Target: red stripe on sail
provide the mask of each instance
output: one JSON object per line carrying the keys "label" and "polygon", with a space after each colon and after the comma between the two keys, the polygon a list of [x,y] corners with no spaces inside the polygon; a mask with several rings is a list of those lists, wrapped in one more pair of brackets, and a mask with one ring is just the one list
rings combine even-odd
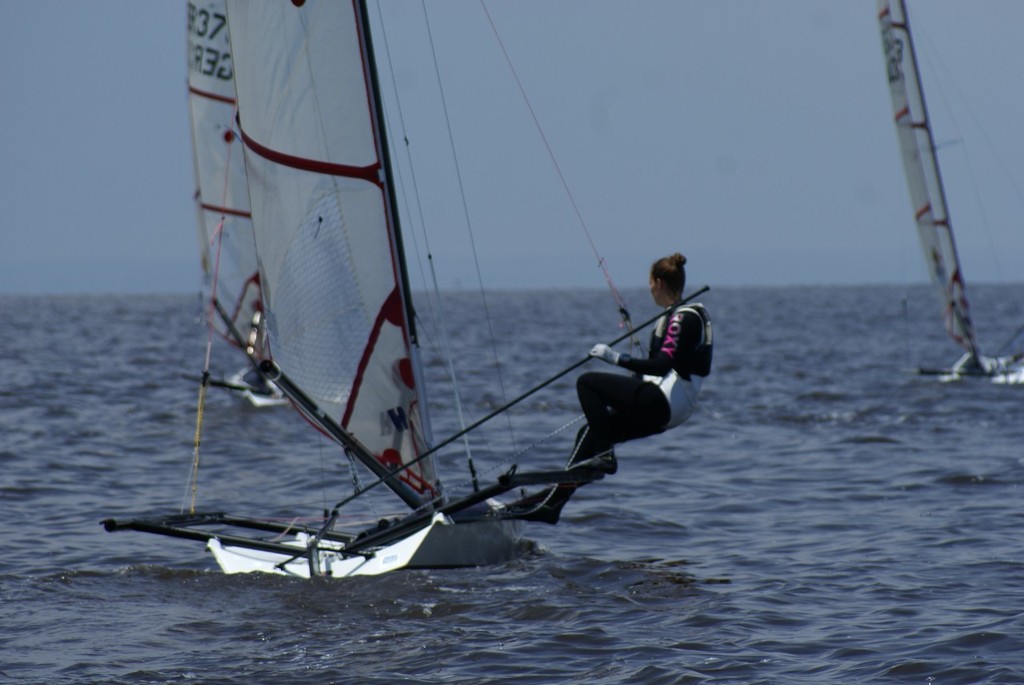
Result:
{"label": "red stripe on sail", "polygon": [[[396,287],[388,297],[377,314],[368,340],[359,363],[345,411],[341,421],[341,426],[346,427],[352,415],[366,371],[385,322],[404,329],[403,308],[399,291]],[[409,467],[398,477],[417,492],[434,491],[433,485],[424,479],[421,474]],[[396,467],[401,465],[401,457],[397,450],[387,449],[383,454],[374,456],[383,464]],[[402,379],[408,383],[415,384],[412,377]]]}
{"label": "red stripe on sail", "polygon": [[378,313],[365,348],[361,357],[353,383],[349,401],[341,421],[341,425],[347,427],[349,421],[354,410],[354,403],[358,396],[365,372],[378,340],[384,323],[387,322],[402,328],[402,309],[401,300],[398,289],[396,287],[388,297]]}
{"label": "red stripe on sail", "polygon": [[247,211],[239,210],[203,203],[201,205],[203,210],[224,214],[251,219],[251,213]]}
{"label": "red stripe on sail", "polygon": [[235,99],[227,96],[224,96],[206,91],[201,90],[195,87],[189,86],[189,92],[195,95],[232,105],[236,104]]}
{"label": "red stripe on sail", "polygon": [[274,150],[262,145],[251,138],[241,126],[239,120],[239,128],[243,140],[248,148],[260,156],[272,162],[285,166],[301,170],[336,176],[361,179],[383,188],[383,183],[380,177],[381,166],[379,162],[368,166],[360,167],[332,163],[295,156]]}
{"label": "red stripe on sail", "polygon": [[922,207],[916,212],[915,217],[916,220],[920,220],[926,214],[931,211],[931,207],[930,202]]}

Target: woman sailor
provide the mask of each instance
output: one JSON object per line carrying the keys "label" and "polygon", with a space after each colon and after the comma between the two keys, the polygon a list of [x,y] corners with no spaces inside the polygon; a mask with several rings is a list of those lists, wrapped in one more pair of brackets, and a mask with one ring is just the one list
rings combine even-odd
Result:
{"label": "woman sailor", "polygon": [[626,354],[620,354],[604,344],[594,345],[589,354],[606,362],[631,371],[632,375],[602,372],[586,372],[577,379],[578,397],[588,424],[579,433],[568,466],[589,465],[613,474],[618,469],[612,448],[615,444],[655,434],[683,423],[695,410],[702,381],[710,372],[713,345],[711,322],[705,307],[699,303],[681,304],[681,295],[685,285],[685,256],[676,253],[653,262],[649,275],[650,291],[654,302],[666,309],[651,336],[648,359],[635,359]]}

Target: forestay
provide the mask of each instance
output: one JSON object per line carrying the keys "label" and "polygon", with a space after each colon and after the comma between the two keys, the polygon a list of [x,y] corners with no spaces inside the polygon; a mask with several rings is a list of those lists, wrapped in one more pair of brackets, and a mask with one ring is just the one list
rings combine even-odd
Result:
{"label": "forestay", "polygon": [[[276,364],[302,391],[373,454],[375,471],[413,461],[430,442],[401,263],[401,249],[385,171],[386,151],[378,129],[377,101],[362,23],[353,2],[291,3],[240,2],[228,2],[237,92],[257,248],[260,258],[271,355]],[[428,458],[401,472],[401,482],[387,482],[410,505],[434,498],[437,487],[432,461]]]}
{"label": "forestay", "polygon": [[947,330],[952,338],[976,358],[980,356],[970,315],[966,291],[935,153],[935,148],[926,108],[903,0],[878,0],[881,36],[896,125],[904,168],[919,234],[931,280],[943,303]]}
{"label": "forestay", "polygon": [[[224,0],[208,0],[188,3],[189,104],[201,259],[207,287],[215,290],[218,305],[239,334],[246,337],[252,325],[254,314],[262,308],[259,277],[250,211],[243,150],[233,128],[235,113],[235,88]],[[213,316],[214,324],[220,333],[230,341],[236,342],[221,316]],[[261,346],[257,343],[253,351],[258,360],[262,355]]]}

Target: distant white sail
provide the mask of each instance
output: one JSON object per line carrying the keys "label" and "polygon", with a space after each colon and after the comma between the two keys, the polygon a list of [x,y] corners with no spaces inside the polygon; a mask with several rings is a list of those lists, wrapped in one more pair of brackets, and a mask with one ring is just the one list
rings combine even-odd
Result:
{"label": "distant white sail", "polygon": [[[235,109],[235,86],[224,0],[197,0],[188,4],[188,46],[189,100],[201,260],[208,288],[214,289],[217,301],[231,323],[243,338],[248,338],[253,325],[254,315],[262,309],[259,275],[251,219],[243,149],[234,129]],[[229,341],[236,342],[222,317],[214,314],[214,326]],[[252,350],[257,359],[263,356],[262,343],[256,340]]]}
{"label": "distant white sail", "polygon": [[[371,451],[378,462],[390,468],[413,460],[426,449],[428,437],[404,283],[400,240],[393,213],[383,140],[378,129],[377,100],[360,16],[353,2],[233,2],[228,3],[241,131],[244,140],[248,181],[272,358],[282,371],[325,412]],[[427,501],[437,495],[433,464],[428,457],[401,473],[405,500]]]}
{"label": "distant white sail", "polygon": [[951,336],[975,358],[981,358],[971,320],[967,295],[948,211],[914,51],[903,0],[878,0],[881,36],[901,153],[919,235],[931,280],[943,304],[947,330]]}

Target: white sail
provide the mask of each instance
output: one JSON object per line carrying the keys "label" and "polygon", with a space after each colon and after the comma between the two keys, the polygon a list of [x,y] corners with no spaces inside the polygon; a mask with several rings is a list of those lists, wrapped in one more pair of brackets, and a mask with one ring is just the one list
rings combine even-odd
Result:
{"label": "white sail", "polygon": [[[441,497],[431,455],[576,367],[578,363],[436,445],[431,445],[398,225],[372,49],[363,0],[293,0],[289,2],[227,1],[239,117],[236,128],[244,143],[248,186],[270,356],[261,366],[308,419],[368,467],[376,479],[324,511],[324,519],[285,521],[200,511],[126,520],[105,519],[106,531],[133,530],[205,542],[225,573],[270,572],[303,577],[373,575],[401,568],[445,568],[499,563],[517,556],[522,521],[557,522],[562,508],[578,487],[604,477],[606,469],[583,465],[566,470],[523,472],[515,465],[488,485],[473,480],[473,492],[456,497]],[[403,515],[343,523],[342,508],[384,483],[414,510]],[[545,489],[502,504],[495,497],[534,485]]]}
{"label": "white sail", "polygon": [[878,0],[882,43],[896,126],[904,168],[919,235],[931,280],[943,304],[947,330],[952,338],[968,351],[970,358],[976,360],[981,358],[971,320],[965,285],[946,203],[933,140],[903,0]]}
{"label": "white sail", "polygon": [[[259,275],[254,242],[242,145],[234,130],[235,106],[235,86],[224,0],[196,0],[188,3],[188,85],[200,247],[204,276],[224,316],[213,314],[214,325],[225,338],[234,343],[235,339],[228,327],[227,320],[242,337],[248,339],[253,328],[254,318],[262,309]],[[254,339],[251,351],[258,360],[263,357],[262,340]]]}
{"label": "white sail", "polygon": [[[418,377],[399,240],[385,166],[387,159],[378,125],[377,101],[362,21],[354,2],[348,0],[328,2],[228,2],[239,111],[239,126],[244,143],[253,221],[260,264],[271,356],[282,372],[329,416],[347,430],[387,469],[411,462],[427,448],[425,406]],[[402,483],[388,482],[408,502],[431,500],[438,493],[432,462],[427,457],[401,473]]]}

